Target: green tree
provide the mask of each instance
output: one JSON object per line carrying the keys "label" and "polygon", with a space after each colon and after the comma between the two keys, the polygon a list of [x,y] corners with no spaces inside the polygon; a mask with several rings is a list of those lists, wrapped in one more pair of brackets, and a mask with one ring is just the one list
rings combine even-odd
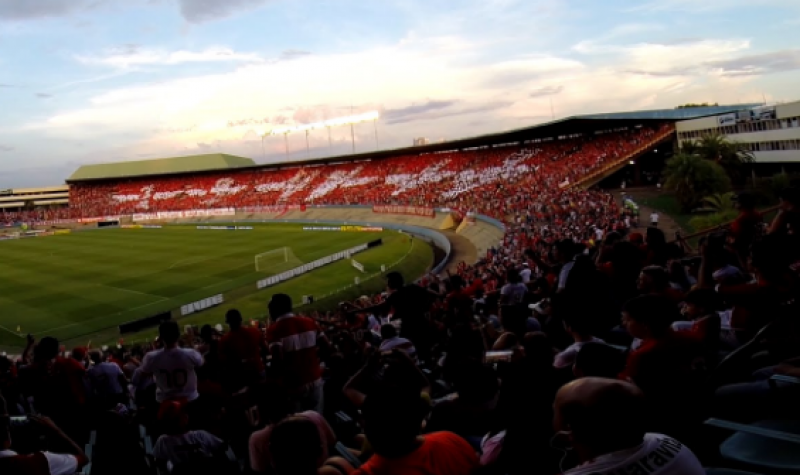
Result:
{"label": "green tree", "polygon": [[698,155],[682,153],[674,156],[667,161],[664,172],[665,178],[665,188],[674,192],[678,202],[684,212],[689,212],[700,205],[704,197],[719,193],[724,193],[731,190],[731,181],[725,171],[719,164],[702,158]]}
{"label": "green tree", "polygon": [[690,219],[689,222],[693,229],[700,231],[720,226],[728,223],[734,220],[738,215],[738,211],[734,209],[727,210],[706,215],[700,216],[696,216]]}
{"label": "green tree", "polygon": [[684,153],[692,154],[717,163],[722,167],[731,179],[735,181],[740,179],[744,176],[743,171],[746,165],[754,162],[754,155],[749,151],[744,149],[742,144],[728,140],[725,136],[718,134],[705,135],[697,141],[688,142],[683,145],[683,149]]}
{"label": "green tree", "polygon": [[735,209],[735,194],[731,191],[726,193],[717,193],[703,198],[702,203],[717,212],[722,212]]}

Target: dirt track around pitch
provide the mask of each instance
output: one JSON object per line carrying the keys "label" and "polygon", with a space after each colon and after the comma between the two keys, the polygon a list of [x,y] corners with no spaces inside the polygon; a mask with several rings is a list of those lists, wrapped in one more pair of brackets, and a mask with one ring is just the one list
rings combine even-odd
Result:
{"label": "dirt track around pitch", "polygon": [[451,254],[450,259],[446,267],[447,270],[454,272],[457,268],[459,263],[463,261],[469,264],[476,262],[478,258],[477,254],[477,250],[474,244],[466,238],[452,231],[439,231],[451,242]]}

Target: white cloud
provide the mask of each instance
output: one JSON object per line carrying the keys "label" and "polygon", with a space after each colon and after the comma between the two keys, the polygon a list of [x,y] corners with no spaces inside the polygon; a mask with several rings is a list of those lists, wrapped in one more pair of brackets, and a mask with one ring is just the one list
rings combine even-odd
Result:
{"label": "white cloud", "polygon": [[[541,91],[567,91],[553,98],[558,117],[579,113],[669,106],[688,101],[736,102],[745,94],[729,86],[744,87],[748,82],[697,73],[702,61],[727,60],[749,47],[749,42],[708,40],[667,45],[651,44],[608,47],[614,54],[606,63],[590,64],[569,58],[531,55],[487,64],[470,63],[474,42],[452,36],[444,38],[415,38],[395,45],[342,54],[304,56],[299,60],[240,65],[229,72],[119,88],[97,94],[81,107],[52,115],[45,122],[27,125],[55,136],[88,137],[125,132],[138,138],[141,153],[166,154],[175,147],[219,142],[235,149],[247,134],[274,124],[306,120],[297,115],[329,118],[349,114],[348,105],[412,112],[436,104],[435,110],[382,121],[382,146],[406,145],[412,136],[436,133],[452,138],[525,125],[525,117],[550,115],[550,95]],[[206,52],[188,55],[157,54],[141,56],[151,63],[217,56]],[[229,127],[228,122],[252,117],[266,123]],[[346,140],[349,131],[334,131],[334,136]],[[250,58],[232,51],[229,56]]]}
{"label": "white cloud", "polygon": [[170,51],[147,49],[141,49],[133,44],[124,48],[112,49],[101,55],[79,55],[74,58],[82,64],[108,66],[122,69],[147,65],[176,65],[186,63],[217,62],[260,62],[264,60],[257,54],[237,52],[229,48],[221,47],[214,47],[199,51],[190,51],[184,50]]}
{"label": "white cloud", "polygon": [[650,0],[642,2],[635,6],[629,8],[627,11],[631,12],[642,13],[650,12],[654,13],[673,12],[686,12],[699,13],[722,10],[739,9],[746,7],[769,8],[786,8],[799,6],[795,0],[705,0],[701,1],[693,0]]}

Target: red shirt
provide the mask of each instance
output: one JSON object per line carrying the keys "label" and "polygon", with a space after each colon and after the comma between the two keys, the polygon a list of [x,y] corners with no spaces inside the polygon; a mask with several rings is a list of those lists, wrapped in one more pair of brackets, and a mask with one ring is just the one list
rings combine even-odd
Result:
{"label": "red shirt", "polygon": [[357,470],[354,475],[469,475],[479,467],[479,461],[474,449],[464,439],[450,432],[435,432],[424,436],[424,441],[422,445],[406,456],[394,459],[388,459],[376,454]]}
{"label": "red shirt", "polygon": [[630,352],[623,372],[619,375],[619,379],[630,379],[638,384],[642,378],[665,379],[691,369],[692,361],[703,353],[701,347],[695,338],[689,334],[669,330],[663,338],[644,340],[639,348]]}
{"label": "red shirt", "polygon": [[285,366],[284,380],[289,388],[298,388],[319,380],[322,375],[319,358],[317,354],[317,342],[320,329],[314,320],[304,317],[288,315],[279,318],[267,329],[267,340],[270,344],[279,342],[282,346]]}
{"label": "red shirt", "polygon": [[255,328],[249,327],[242,327],[235,330],[232,330],[223,336],[219,342],[218,347],[222,361],[226,363],[243,363],[260,372],[264,370],[263,364],[260,351],[263,338],[261,331]]}

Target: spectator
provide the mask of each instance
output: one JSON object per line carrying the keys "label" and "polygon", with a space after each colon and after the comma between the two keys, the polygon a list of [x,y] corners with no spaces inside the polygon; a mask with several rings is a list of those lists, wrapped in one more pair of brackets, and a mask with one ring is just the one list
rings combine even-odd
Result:
{"label": "spectator", "polygon": [[159,337],[164,346],[163,349],[153,351],[145,355],[141,368],[143,376],[153,375],[157,386],[156,398],[159,403],[170,400],[185,400],[191,402],[199,398],[196,369],[203,365],[203,358],[196,350],[187,348],[179,348],[180,330],[178,324],[173,321],[168,321],[161,324],[159,328]]}
{"label": "spectator", "polygon": [[710,289],[698,288],[690,291],[687,295],[685,301],[684,316],[688,318],[690,322],[674,322],[673,329],[688,331],[698,341],[714,352],[719,348],[721,327],[721,319],[717,311],[719,304],[719,299],[717,293]]}
{"label": "spectator", "polygon": [[273,358],[273,364],[278,363],[284,383],[296,400],[296,411],[312,410],[323,414],[323,383],[321,377],[320,362],[317,350],[319,344],[327,345],[327,339],[321,332],[316,322],[312,319],[292,314],[292,300],[287,294],[274,294],[269,304],[269,311],[272,322],[267,331],[267,338]]}
{"label": "spectator", "polygon": [[507,283],[500,289],[500,305],[519,305],[523,303],[527,291],[527,287],[523,282],[520,273],[515,269],[510,269],[506,275]]}
{"label": "spectator", "polygon": [[701,346],[690,336],[672,330],[671,325],[674,320],[673,305],[666,298],[653,295],[645,295],[633,299],[626,303],[623,309],[623,324],[630,335],[642,341],[640,346],[629,353],[625,367],[619,378],[633,381],[648,394],[648,391],[658,392],[657,388],[678,383],[685,374],[690,370],[695,359],[703,354]]}
{"label": "spectator", "polygon": [[787,188],[780,193],[779,198],[779,209],[768,230],[768,234],[779,234],[790,235],[797,239],[800,234],[800,188]]}
{"label": "spectator", "polygon": [[523,266],[522,268],[519,272],[519,274],[522,280],[522,283],[527,284],[531,281],[531,278],[532,272],[528,263],[529,262],[525,262],[521,265]]}
{"label": "spectator", "polygon": [[416,350],[412,342],[409,340],[398,336],[396,328],[391,324],[385,324],[380,327],[381,339],[379,350],[382,353],[390,352],[395,349],[401,350],[407,353],[410,357],[415,358],[416,356]]}
{"label": "spectator", "polygon": [[362,409],[366,436],[375,453],[356,473],[360,475],[388,475],[392,474],[417,475],[428,474],[449,475],[470,475],[478,466],[479,462],[474,450],[464,439],[452,433],[444,432],[431,433],[423,436],[419,435],[425,411],[420,402],[419,394],[413,391],[393,390],[386,389],[373,393],[368,396]]}
{"label": "spectator", "polygon": [[93,365],[87,372],[89,385],[100,409],[108,410],[114,407],[119,403],[123,403],[125,398],[124,388],[127,388],[128,382],[120,367],[111,362],[103,361],[103,356],[101,352],[97,350],[92,350],[89,355]]}
{"label": "spectator", "polygon": [[582,313],[574,312],[570,312],[563,315],[563,322],[565,330],[572,338],[574,342],[556,355],[553,363],[556,368],[564,368],[573,366],[576,356],[583,345],[590,342],[604,343],[604,341],[592,335],[591,330],[590,317]]}
{"label": "spectator", "polygon": [[193,464],[193,466],[201,466],[209,459],[225,450],[226,444],[221,440],[206,431],[189,431],[189,418],[181,402],[173,401],[165,401],[161,406],[159,413],[159,419],[164,432],[158,439],[153,449],[153,456],[161,465],[172,471],[185,464]]}
{"label": "spectator", "polygon": [[36,452],[26,455],[20,455],[12,450],[11,429],[11,419],[8,412],[6,400],[0,395],[0,473],[12,475],[73,475],[89,462],[81,448],[74,442],[49,419],[45,417],[29,416],[28,421],[33,424],[51,438],[54,444],[61,446],[66,453],[62,454],[47,452]]}
{"label": "spectator", "polygon": [[656,266],[649,266],[642,269],[638,283],[639,289],[642,294],[649,294],[664,297],[673,303],[673,307],[683,300],[683,293],[670,285],[669,275],[664,267]]}
{"label": "spectator", "polygon": [[574,265],[575,261],[574,261],[576,254],[574,242],[570,239],[562,239],[555,244],[554,251],[554,258],[562,265],[558,275],[558,290],[563,291],[566,287],[570,271]]}
{"label": "spectator", "polygon": [[319,455],[313,460],[318,468],[328,459],[329,451],[334,447],[337,441],[332,429],[323,416],[315,411],[307,411],[295,413],[289,394],[279,386],[268,386],[265,390],[258,412],[266,417],[268,424],[265,428],[254,432],[249,438],[250,469],[257,473],[268,473],[271,465],[273,465],[275,452],[272,451],[274,430],[281,422],[290,417],[294,419],[302,419],[311,422],[316,429],[316,437],[320,442],[314,446],[320,448]]}
{"label": "spectator", "polygon": [[731,224],[730,230],[734,248],[739,256],[745,256],[750,247],[762,233],[763,216],[755,208],[755,198],[750,193],[741,193],[737,196],[736,203],[739,214]]}
{"label": "spectator", "polygon": [[657,211],[654,210],[651,214],[650,216],[651,226],[655,228],[658,228],[659,219],[660,217]]}
{"label": "spectator", "polygon": [[568,438],[580,462],[579,466],[566,471],[564,475],[595,475],[642,472],[657,475],[704,475],[705,471],[695,456],[686,446],[666,435],[646,432],[647,411],[643,395],[634,385],[624,382],[598,378],[584,378],[568,384],[559,390],[555,403],[555,425],[557,430]]}
{"label": "spectator", "polygon": [[226,321],[230,327],[229,332],[220,339],[218,346],[221,362],[225,371],[232,390],[236,390],[253,383],[263,380],[265,376],[265,370],[262,359],[262,349],[265,354],[267,350],[263,334],[258,328],[242,327],[242,317],[239,311],[231,308],[226,314]]}
{"label": "spectator", "polygon": [[[34,348],[33,363],[20,371],[20,385],[25,396],[33,398],[36,410],[51,417],[69,434],[75,437],[83,432],[86,400],[85,367],[76,358],[64,358],[59,355],[59,341],[51,337],[44,337]],[[77,352],[74,356],[84,356],[84,353]]]}
{"label": "spectator", "polygon": [[339,475],[352,472],[353,467],[341,458],[327,459],[327,451],[316,424],[304,417],[289,417],[276,425],[269,443],[269,451],[274,454],[272,461],[272,466],[276,475]]}

